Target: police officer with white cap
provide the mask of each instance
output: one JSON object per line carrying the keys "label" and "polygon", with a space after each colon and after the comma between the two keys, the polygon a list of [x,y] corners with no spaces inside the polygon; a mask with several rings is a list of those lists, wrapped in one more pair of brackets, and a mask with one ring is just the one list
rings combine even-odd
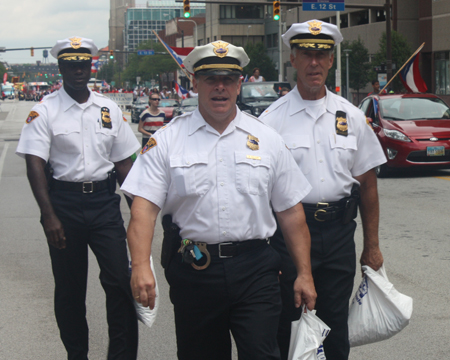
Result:
{"label": "police officer with white cap", "polygon": [[[344,39],[336,26],[317,20],[312,20],[304,23],[293,24],[283,36],[283,42],[292,49],[290,58],[292,65],[297,71],[297,86],[289,93],[272,104],[260,117],[262,121],[275,128],[281,136],[313,188],[303,201],[307,221],[311,235],[311,258],[314,281],[318,296],[316,304],[317,314],[332,330],[324,342],[325,357],[329,360],[347,359],[349,354],[348,330],[347,323],[349,301],[352,291],[356,265],[354,235],[356,224],[354,220],[359,202],[364,238],[364,248],[360,262],[377,270],[384,263],[378,240],[379,210],[376,175],[373,169],[386,161],[380,145],[362,112],[343,98],[332,93],[325,87],[325,81],[334,59],[333,48]],[[291,321],[299,319],[300,313],[294,308],[291,288],[295,275],[295,269],[289,259],[282,233],[278,230],[270,242],[284,258],[280,283],[282,289],[283,307],[278,338],[283,360],[287,358],[289,346]]]}
{"label": "police officer with white cap", "polygon": [[[170,298],[174,306],[178,353],[178,359],[212,360],[231,359],[230,330],[235,340],[240,359],[280,359],[276,336],[281,304],[278,281],[279,256],[268,244],[267,238],[273,235],[276,225],[272,207],[286,236],[286,243],[292,253],[298,274],[294,289],[296,305],[304,304],[312,310],[315,303],[315,294],[309,260],[310,242],[301,201],[311,189],[278,133],[255,118],[239,110],[235,103],[241,88],[240,74],[249,61],[244,49],[220,40],[195,48],[186,58],[184,63],[188,71],[195,74],[193,85],[199,99],[199,109],[176,118],[164,128],[158,130],[143,149],[122,187],[124,192],[134,196],[128,235],[132,262],[132,293],[145,306],[154,307],[155,284],[149,261],[157,214],[162,211],[164,229],[178,228],[170,258],[164,265],[166,278],[170,286]],[[168,214],[172,216],[172,227],[164,225]],[[169,238],[165,236],[163,250]]]}
{"label": "police officer with white cap", "polygon": [[88,246],[93,250],[100,267],[100,280],[106,295],[107,316],[110,340],[108,354],[108,359],[136,360],[138,336],[136,314],[130,287],[126,241],[126,235],[120,210],[120,196],[115,194],[116,178],[121,185],[132,165],[131,155],[141,147],[117,105],[104,96],[89,90],[87,86],[90,76],[92,58],[98,51],[92,40],[78,37],[58,41],[50,53],[57,58],[64,85],[60,90],[49,95],[32,109],[23,128],[16,153],[26,160],[28,178],[33,192],[41,211],[41,221],[48,241],[55,284],[55,313],[61,336],[70,360],[88,360],[88,329],[85,304],[88,261]]}

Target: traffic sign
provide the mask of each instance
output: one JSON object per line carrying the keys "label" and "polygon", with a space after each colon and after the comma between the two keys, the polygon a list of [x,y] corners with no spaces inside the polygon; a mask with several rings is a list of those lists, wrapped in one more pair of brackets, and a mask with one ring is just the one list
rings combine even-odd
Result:
{"label": "traffic sign", "polygon": [[302,7],[303,11],[344,11],[345,9],[345,0],[303,0],[303,4]]}
{"label": "traffic sign", "polygon": [[155,51],[153,50],[138,50],[137,53],[137,55],[154,55],[155,53]]}

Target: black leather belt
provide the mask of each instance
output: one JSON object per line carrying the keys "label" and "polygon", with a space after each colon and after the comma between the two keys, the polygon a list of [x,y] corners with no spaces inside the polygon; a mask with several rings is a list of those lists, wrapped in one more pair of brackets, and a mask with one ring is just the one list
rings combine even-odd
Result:
{"label": "black leather belt", "polygon": [[340,201],[336,202],[320,202],[316,204],[303,204],[306,220],[310,222],[329,222],[329,221],[342,219],[346,208],[346,200],[349,198],[345,198]]}
{"label": "black leather belt", "polygon": [[207,244],[207,249],[211,256],[217,256],[220,258],[229,258],[234,257],[245,252],[261,247],[269,244],[268,239],[253,239],[240,242],[228,242],[216,244]]}
{"label": "black leather belt", "polygon": [[108,179],[100,181],[78,182],[69,182],[53,179],[52,178],[51,184],[51,188],[57,190],[61,190],[78,192],[85,193],[91,193],[101,191],[109,188],[109,181]]}

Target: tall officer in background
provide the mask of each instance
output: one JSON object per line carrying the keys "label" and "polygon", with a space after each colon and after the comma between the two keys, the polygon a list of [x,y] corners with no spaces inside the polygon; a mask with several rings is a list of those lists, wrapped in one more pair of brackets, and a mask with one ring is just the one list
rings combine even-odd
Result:
{"label": "tall officer in background", "polygon": [[[337,26],[315,20],[294,25],[283,35],[284,44],[291,47],[291,63],[297,71],[297,86],[286,95],[275,102],[260,116],[261,120],[275,128],[282,136],[300,168],[314,189],[305,197],[303,203],[311,237],[311,257],[313,276],[318,297],[316,303],[317,315],[332,329],[324,343],[325,354],[328,360],[348,359],[349,347],[347,322],[349,302],[353,286],[356,264],[354,237],[357,206],[359,198],[364,237],[364,248],[360,261],[362,265],[368,265],[377,271],[384,261],[378,243],[379,207],[376,176],[373,168],[386,162],[382,149],[372,130],[367,124],[362,112],[343,98],[328,91],[325,85],[326,77],[334,61],[333,46],[343,40]],[[277,231],[271,242],[284,258],[280,283],[282,288],[283,308],[278,337],[283,359],[287,358],[290,335],[290,322],[299,318],[300,314],[293,306],[293,296],[290,289],[295,275],[295,270],[289,260],[281,232]]]}
{"label": "tall officer in background", "polygon": [[132,292],[143,305],[153,308],[155,299],[155,281],[149,264],[154,228],[158,213],[162,211],[164,225],[167,214],[171,214],[173,221],[172,227],[179,226],[181,238],[173,240],[172,258],[165,270],[174,309],[179,360],[212,360],[231,359],[230,330],[236,342],[240,359],[280,359],[276,336],[281,305],[278,278],[280,256],[268,245],[267,237],[274,235],[276,224],[271,205],[276,213],[298,272],[294,290],[296,305],[303,303],[310,309],[314,307],[316,295],[310,270],[310,241],[301,201],[311,188],[278,134],[255,118],[238,110],[236,100],[241,88],[240,74],[249,60],[243,48],[221,41],[197,47],[186,57],[184,63],[189,72],[194,73],[193,86],[199,97],[199,109],[176,118],[150,138],[122,187],[123,192],[134,195],[128,234],[132,263]]}
{"label": "tall officer in background", "polygon": [[[107,316],[110,341],[107,359],[136,359],[138,338],[137,321],[129,281],[126,235],[120,211],[120,196],[116,193],[116,175],[120,185],[132,167],[131,155],[141,147],[117,105],[104,96],[89,90],[87,86],[91,69],[91,59],[98,51],[92,40],[78,37],[67,39],[58,41],[51,51],[58,63],[63,80],[63,87],[58,91],[46,97],[44,101],[34,106],[24,125],[16,153],[26,159],[27,173],[32,190],[41,211],[41,221],[48,241],[55,284],[55,313],[61,336],[70,360],[86,360],[88,352],[88,329],[85,304],[88,261],[88,244],[94,253],[101,269],[100,280],[106,295]],[[44,169],[47,161],[53,172],[52,176],[47,177]]]}

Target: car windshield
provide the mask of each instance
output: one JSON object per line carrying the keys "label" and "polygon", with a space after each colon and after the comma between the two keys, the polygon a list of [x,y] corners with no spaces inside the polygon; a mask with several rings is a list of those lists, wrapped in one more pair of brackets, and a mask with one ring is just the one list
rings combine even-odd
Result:
{"label": "car windshield", "polygon": [[274,89],[274,85],[272,84],[256,83],[258,84],[247,84],[243,85],[241,90],[242,92],[242,96],[243,102],[259,101],[268,100],[278,99],[278,96]]}
{"label": "car windshield", "polygon": [[181,106],[183,107],[186,106],[197,106],[198,104],[198,98],[187,98],[181,102]]}
{"label": "car windshield", "polygon": [[136,99],[135,104],[136,105],[147,104],[149,100],[149,98],[147,97],[140,97]]}
{"label": "car windshield", "polygon": [[161,99],[160,104],[159,102],[159,107],[175,107],[179,105],[177,101],[173,99]]}
{"label": "car windshield", "polygon": [[420,98],[404,98],[380,99],[380,109],[382,118],[388,120],[420,120],[443,119],[450,119],[450,109],[442,100],[435,98]]}

